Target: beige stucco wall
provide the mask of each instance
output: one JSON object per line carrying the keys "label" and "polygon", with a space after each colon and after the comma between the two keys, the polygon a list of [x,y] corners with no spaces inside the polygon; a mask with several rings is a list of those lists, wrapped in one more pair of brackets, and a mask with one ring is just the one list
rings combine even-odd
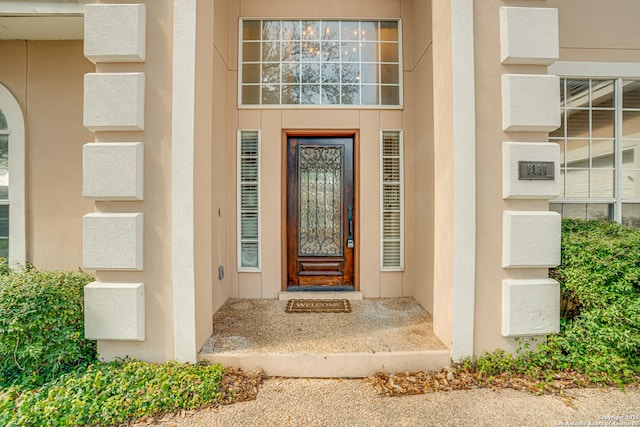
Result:
{"label": "beige stucco wall", "polygon": [[82,197],[82,145],[93,140],[93,135],[82,127],[83,90],[83,74],[94,70],[94,66],[83,57],[82,41],[0,41],[0,56],[2,63],[0,70],[0,83],[7,87],[18,101],[25,117],[26,137],[26,188],[26,227],[27,261],[42,269],[65,269],[76,270],[82,266],[82,214],[92,211],[92,203]]}
{"label": "beige stucco wall", "polygon": [[125,355],[139,359],[151,361],[166,361],[174,358],[171,226],[171,129],[172,53],[171,44],[173,28],[173,2],[169,0],[146,1],[146,62],[139,64],[100,64],[96,66],[97,72],[141,71],[145,73],[146,81],[145,110],[145,130],[141,132],[95,132],[95,140],[99,142],[135,141],[144,143],[144,200],[139,202],[95,202],[95,210],[99,212],[140,212],[144,214],[144,272],[99,271],[97,275],[98,281],[105,282],[145,283],[145,306],[146,338],[144,342],[99,341],[97,348],[102,358],[111,359]]}
{"label": "beige stucco wall", "polygon": [[404,61],[405,67],[404,82],[405,102],[406,110],[403,116],[406,142],[405,147],[406,212],[405,217],[405,237],[407,250],[405,256],[405,295],[412,295],[428,312],[433,313],[434,225],[434,118],[433,71],[432,20],[431,1],[402,2],[404,19]]}
{"label": "beige stucco wall", "polygon": [[547,0],[547,6],[558,8],[559,12],[560,59],[566,61],[600,61],[623,62],[640,62],[640,51],[637,44],[640,39],[640,27],[636,21],[640,13],[640,2],[633,0],[614,0],[610,1],[588,0]]}

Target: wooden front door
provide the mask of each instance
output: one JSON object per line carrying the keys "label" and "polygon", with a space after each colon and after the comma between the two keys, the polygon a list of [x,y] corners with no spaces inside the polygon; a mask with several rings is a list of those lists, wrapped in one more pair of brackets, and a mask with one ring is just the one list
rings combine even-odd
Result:
{"label": "wooden front door", "polygon": [[353,137],[288,137],[287,145],[287,286],[354,286],[354,231],[356,216],[354,202],[354,174]]}

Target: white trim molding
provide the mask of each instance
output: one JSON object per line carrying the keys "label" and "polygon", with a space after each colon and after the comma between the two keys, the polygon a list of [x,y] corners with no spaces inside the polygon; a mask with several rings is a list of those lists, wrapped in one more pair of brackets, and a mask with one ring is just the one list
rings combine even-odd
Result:
{"label": "white trim molding", "polygon": [[0,107],[5,115],[9,131],[9,174],[10,180],[8,202],[10,206],[9,213],[9,263],[23,265],[26,261],[26,244],[25,205],[25,127],[23,113],[17,101],[8,89],[0,84]]}
{"label": "white trim molding", "polygon": [[579,77],[584,78],[588,77],[595,78],[640,78],[640,63],[599,62],[567,61],[558,61],[548,67],[548,73],[568,78],[575,77]]}
{"label": "white trim molding", "polygon": [[452,360],[460,360],[473,354],[474,342],[476,235],[476,151],[474,33],[474,17],[473,0],[451,0],[453,107],[454,197],[454,212],[453,287],[452,291],[453,305],[451,347]]}
{"label": "white trim molding", "polygon": [[172,190],[171,216],[172,244],[173,322],[175,357],[176,361],[195,363],[197,358],[196,339],[194,245],[194,180],[195,96],[196,0],[182,0],[174,2],[172,108],[171,180]]}
{"label": "white trim molding", "polygon": [[84,8],[86,4],[95,3],[95,0],[59,1],[54,2],[50,1],[26,1],[4,1],[0,2],[0,16],[44,16],[51,15],[82,16],[84,13]]}

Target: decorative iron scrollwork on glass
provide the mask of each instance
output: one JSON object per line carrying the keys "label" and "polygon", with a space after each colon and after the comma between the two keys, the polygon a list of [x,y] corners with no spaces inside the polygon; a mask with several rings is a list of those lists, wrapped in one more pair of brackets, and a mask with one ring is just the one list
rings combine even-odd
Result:
{"label": "decorative iron scrollwork on glass", "polygon": [[298,240],[299,256],[341,256],[343,252],[342,207],[342,165],[343,153],[341,147],[313,146],[301,146],[299,150],[299,235]]}

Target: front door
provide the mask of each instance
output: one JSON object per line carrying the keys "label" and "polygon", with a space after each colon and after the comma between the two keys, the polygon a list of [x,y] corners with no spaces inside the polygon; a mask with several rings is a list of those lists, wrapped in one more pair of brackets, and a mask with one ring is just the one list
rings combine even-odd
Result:
{"label": "front door", "polygon": [[354,176],[353,137],[289,137],[287,141],[287,261],[288,287],[305,286],[354,286],[354,226],[356,215],[354,208]]}

